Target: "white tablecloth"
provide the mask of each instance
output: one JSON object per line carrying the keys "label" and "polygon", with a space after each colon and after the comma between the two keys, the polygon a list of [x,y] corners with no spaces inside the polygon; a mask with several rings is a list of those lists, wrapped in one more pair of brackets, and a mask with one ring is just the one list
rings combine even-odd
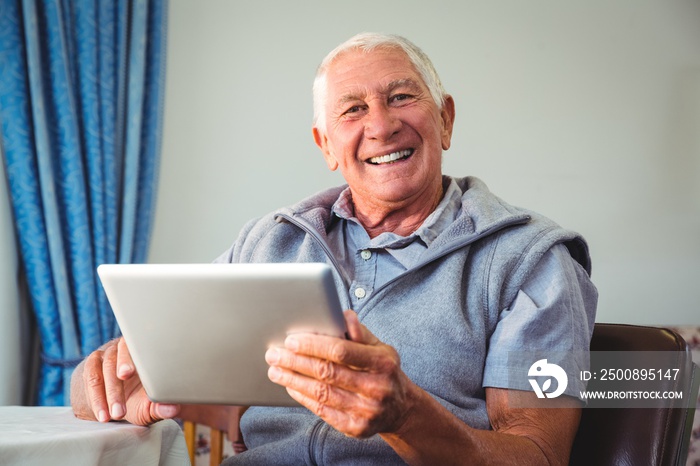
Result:
{"label": "white tablecloth", "polygon": [[0,466],[13,465],[88,466],[92,465],[109,466],[140,465],[181,466],[190,464],[183,435],[177,423],[171,420],[159,422],[149,427],[141,427],[119,422],[101,423],[76,419],[69,407],[11,407],[0,407]]}

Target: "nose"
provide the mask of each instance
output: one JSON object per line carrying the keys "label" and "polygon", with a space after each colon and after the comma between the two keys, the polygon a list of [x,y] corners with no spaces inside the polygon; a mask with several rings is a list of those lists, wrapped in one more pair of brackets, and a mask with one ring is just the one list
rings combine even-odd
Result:
{"label": "nose", "polygon": [[387,140],[399,131],[402,125],[400,119],[392,113],[391,109],[384,105],[379,104],[370,106],[369,111],[365,116],[364,120],[365,126],[365,136],[370,139]]}

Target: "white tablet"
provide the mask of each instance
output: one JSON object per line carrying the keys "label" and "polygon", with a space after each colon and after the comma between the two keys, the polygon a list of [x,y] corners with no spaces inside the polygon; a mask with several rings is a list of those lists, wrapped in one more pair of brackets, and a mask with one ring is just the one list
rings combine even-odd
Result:
{"label": "white tablet", "polygon": [[153,401],[171,403],[189,403],[283,406],[297,405],[284,388],[270,382],[267,376],[268,366],[263,356],[271,345],[282,345],[288,333],[309,332],[345,338],[345,325],[331,270],[328,265],[318,263],[285,264],[158,264],[100,265],[97,270],[146,392]]}

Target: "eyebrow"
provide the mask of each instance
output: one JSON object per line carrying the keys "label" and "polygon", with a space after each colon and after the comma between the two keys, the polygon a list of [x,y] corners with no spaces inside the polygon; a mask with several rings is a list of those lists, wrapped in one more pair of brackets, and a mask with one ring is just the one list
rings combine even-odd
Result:
{"label": "eyebrow", "polygon": [[390,92],[398,88],[402,87],[406,87],[410,88],[414,92],[418,92],[422,90],[421,85],[413,79],[407,78],[403,79],[399,79],[394,81],[391,81],[387,87],[387,90]]}
{"label": "eyebrow", "polygon": [[[418,92],[422,91],[421,85],[413,79],[409,78],[402,78],[390,82],[383,91],[388,94],[398,88],[405,87],[409,88],[413,92]],[[342,96],[337,100],[337,104],[341,105],[358,100],[361,100],[361,98],[358,94],[354,93],[347,93]]]}

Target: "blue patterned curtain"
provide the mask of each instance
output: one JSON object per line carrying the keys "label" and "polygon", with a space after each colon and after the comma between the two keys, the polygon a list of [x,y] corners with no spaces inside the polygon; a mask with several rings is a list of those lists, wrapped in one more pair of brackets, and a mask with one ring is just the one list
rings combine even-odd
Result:
{"label": "blue patterned curtain", "polygon": [[120,333],[95,273],[98,264],[145,262],[152,222],[160,145],[163,101],[167,0],[0,0],[0,119],[3,152],[18,240],[42,343],[42,363],[37,403],[43,405],[67,404],[72,368],[87,354]]}

